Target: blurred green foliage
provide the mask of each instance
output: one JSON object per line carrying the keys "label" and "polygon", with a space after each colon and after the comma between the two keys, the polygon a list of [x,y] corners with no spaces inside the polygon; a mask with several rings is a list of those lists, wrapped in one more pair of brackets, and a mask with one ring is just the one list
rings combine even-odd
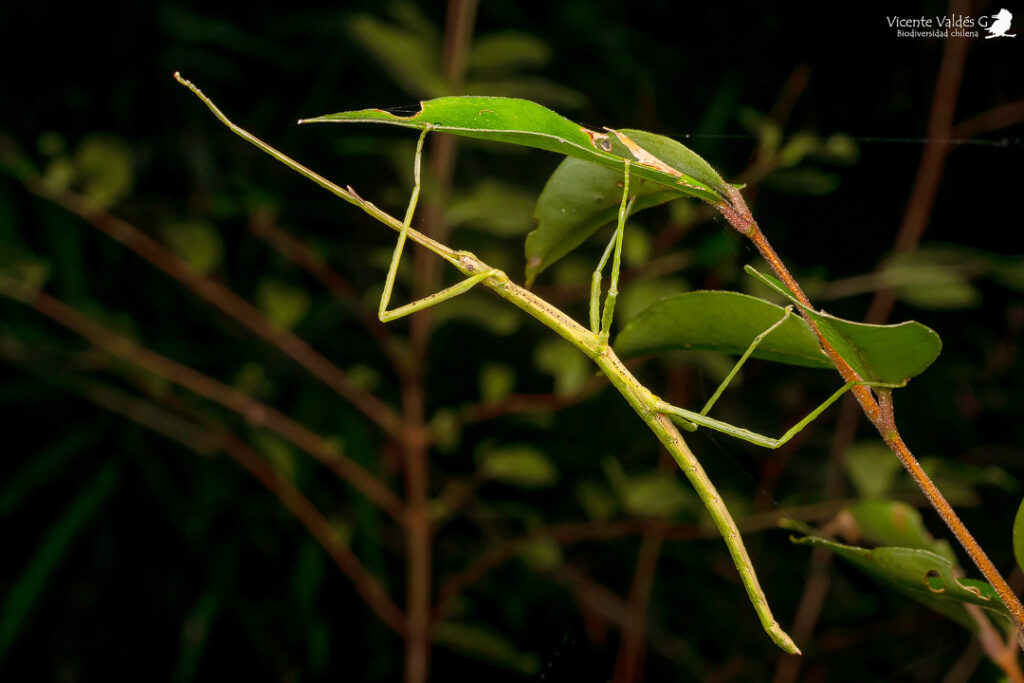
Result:
{"label": "blurred green foliage", "polygon": [[[638,13],[620,4],[566,0],[536,14],[519,3],[492,0],[479,6],[461,93],[532,98],[591,126],[637,127],[681,139],[732,181],[746,170],[753,210],[778,249],[829,313],[861,320],[873,292],[886,285],[898,295],[892,321],[916,318],[941,334],[945,348],[935,365],[895,395],[902,430],[1000,568],[1013,565],[1011,530],[1020,496],[1024,260],[1012,239],[1021,154],[1019,122],[951,150],[922,248],[891,254],[917,168],[943,41],[894,39],[881,9],[851,8],[848,22],[823,29],[820,16],[783,6],[699,7],[654,1]],[[405,553],[401,530],[377,507],[249,417],[243,418],[126,365],[7,297],[0,297],[0,395],[5,428],[0,480],[0,523],[8,539],[0,569],[0,679],[119,680],[165,671],[175,680],[395,680],[401,675],[402,641],[378,621],[326,553],[266,489],[182,422],[241,436],[321,510],[343,543],[403,605]],[[401,406],[401,384],[384,347],[360,321],[376,304],[394,235],[234,138],[169,77],[175,69],[194,79],[236,120],[300,160],[398,215],[408,199],[413,139],[399,130],[293,126],[299,117],[363,107],[404,107],[454,90],[442,74],[445,17],[442,4],[258,6],[245,13],[176,0],[161,4],[0,6],[0,132],[54,188],[71,190],[144,230],[200,272],[254,303],[277,327],[299,335],[388,405]],[[607,680],[615,668],[620,636],[613,611],[631,595],[643,527],[654,518],[679,533],[662,544],[647,610],[646,680],[768,680],[778,657],[750,610],[721,542],[703,526],[695,497],[673,470],[660,466],[656,443],[616,395],[593,387],[593,368],[566,344],[493,296],[476,292],[434,309],[424,385],[432,435],[430,495],[437,508],[433,592],[508,539],[530,539],[452,601],[434,633],[432,679]],[[0,284],[40,288],[133,340],[262,400],[320,435],[401,493],[402,465],[393,443],[349,404],[131,252],[53,203],[28,193],[7,161],[0,176]],[[940,680],[967,645],[963,629],[838,563],[815,636],[804,648],[802,680]],[[547,154],[463,139],[446,216],[451,242],[522,279],[533,204],[559,160]],[[686,289],[751,289],[742,269],[754,252],[697,205],[677,202],[630,219],[619,325],[662,296]],[[689,440],[740,521],[821,502],[828,467],[834,408],[791,449],[769,453],[703,430]],[[775,435],[836,388],[835,375],[752,362],[714,411],[732,423]],[[958,120],[1019,98],[1011,41],[975,41],[961,89]],[[807,578],[807,554],[764,525],[747,535],[753,558],[775,611],[788,624]],[[638,365],[637,375],[667,399],[688,407],[702,404],[729,364],[716,354],[679,354]],[[861,423],[840,496],[885,504],[914,495],[910,484]],[[584,320],[590,272],[610,236],[606,227],[538,277],[536,291]],[[353,290],[340,298],[260,236],[253,223],[270,212],[276,224],[328,264]],[[25,65],[26,40],[44,35],[52,58]],[[580,523],[595,531],[587,541],[560,541],[551,530]],[[406,352],[409,322],[391,327],[393,352]],[[109,389],[127,398],[136,422],[113,411]],[[938,518],[923,508],[922,533],[944,536]],[[411,266],[398,277],[403,297],[416,285]],[[984,662],[976,680],[998,680],[996,668]],[[862,538],[863,545],[897,545],[889,538]],[[618,523],[634,531],[601,537]]]}

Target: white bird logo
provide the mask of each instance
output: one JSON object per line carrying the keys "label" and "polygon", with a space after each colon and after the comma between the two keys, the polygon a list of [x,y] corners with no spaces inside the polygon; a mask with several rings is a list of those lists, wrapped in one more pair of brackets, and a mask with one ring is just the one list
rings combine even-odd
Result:
{"label": "white bird logo", "polygon": [[1000,37],[1015,37],[1017,34],[1008,34],[1007,32],[1011,27],[1012,14],[1007,9],[1003,8],[996,14],[991,17],[997,20],[991,26],[986,28],[990,35],[985,36],[986,39]]}

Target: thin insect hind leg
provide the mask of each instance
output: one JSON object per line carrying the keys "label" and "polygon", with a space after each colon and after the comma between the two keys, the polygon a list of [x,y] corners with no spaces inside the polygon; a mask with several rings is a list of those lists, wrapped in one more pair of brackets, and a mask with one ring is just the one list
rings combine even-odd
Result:
{"label": "thin insect hind leg", "polygon": [[417,143],[414,164],[414,186],[395,248],[386,278],[378,311],[378,317],[383,322],[389,322],[435,305],[464,293],[483,280],[498,272],[493,269],[473,275],[459,283],[418,300],[391,310],[386,310],[392,295],[398,267],[418,201],[421,188],[421,168],[422,152],[425,138],[430,129],[429,125],[422,132]]}
{"label": "thin insect hind leg", "polygon": [[657,411],[668,415],[674,420],[679,420],[712,429],[769,449],[777,449],[789,441],[854,386],[865,386],[891,389],[905,386],[906,382],[892,383],[865,381],[852,381],[846,383],[816,408],[777,439],[766,436],[698,413],[675,406],[659,399],[655,407]]}
{"label": "thin insect hind leg", "polygon": [[[623,192],[618,214],[618,220],[614,240],[614,248],[609,289],[605,301],[600,323],[598,350],[602,351],[607,347],[618,294],[618,283],[621,261],[621,255],[625,222],[632,208],[635,197],[629,198],[630,180],[630,160],[626,159],[624,163],[624,171]],[[595,306],[592,297],[592,324],[595,317]],[[606,255],[602,260],[601,268],[607,256],[607,250]]]}
{"label": "thin insect hind leg", "polygon": [[590,329],[595,334],[600,333],[600,307],[601,285],[603,270],[609,259],[618,237],[618,233],[616,230],[605,249],[601,258],[592,275],[590,303]]}

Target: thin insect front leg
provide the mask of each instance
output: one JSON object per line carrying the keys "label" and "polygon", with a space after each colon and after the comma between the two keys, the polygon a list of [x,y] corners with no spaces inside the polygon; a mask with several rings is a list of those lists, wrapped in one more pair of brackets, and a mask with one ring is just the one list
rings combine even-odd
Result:
{"label": "thin insect front leg", "polygon": [[430,130],[430,126],[426,126],[418,139],[414,162],[414,186],[386,278],[378,311],[378,317],[383,322],[388,322],[430,307],[464,293],[478,283],[496,273],[494,269],[473,275],[459,283],[418,300],[389,311],[387,307],[391,298],[400,260],[418,201],[421,188],[421,161],[425,137]]}
{"label": "thin insect front leg", "polygon": [[618,231],[612,237],[605,249],[601,258],[592,275],[592,280],[590,302],[590,329],[595,334],[600,333],[600,306],[601,284],[603,270],[609,259],[618,237]]}
{"label": "thin insect front leg", "polygon": [[657,411],[669,415],[673,420],[680,419],[686,423],[706,427],[769,449],[776,449],[785,444],[854,386],[863,386],[883,388],[897,388],[905,386],[906,382],[896,383],[889,383],[865,381],[850,381],[839,389],[821,404],[779,438],[772,438],[704,415],[678,407],[661,400],[657,402],[655,407]]}
{"label": "thin insect front leg", "polygon": [[[631,210],[635,197],[629,198],[630,178],[630,159],[625,159],[624,164],[624,171],[623,192],[619,209],[617,226],[614,238],[614,251],[609,290],[607,294],[601,319],[598,349],[602,352],[607,346],[618,293],[618,283],[621,261],[621,255],[625,221]],[[593,302],[592,298],[592,320],[594,316]],[[605,259],[603,257],[601,268]]]}
{"label": "thin insect front leg", "polygon": [[793,314],[793,306],[791,305],[786,307],[784,314],[781,319],[776,322],[758,335],[754,339],[710,398],[700,412],[701,415],[706,415],[717,401],[725,390],[748,359],[765,338],[782,325]]}

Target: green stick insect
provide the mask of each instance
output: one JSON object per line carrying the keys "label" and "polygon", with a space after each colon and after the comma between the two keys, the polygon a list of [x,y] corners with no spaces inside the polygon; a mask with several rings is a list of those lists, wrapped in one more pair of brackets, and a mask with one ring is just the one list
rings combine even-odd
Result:
{"label": "green stick insect", "polygon": [[[655,406],[658,411],[668,415],[681,427],[691,432],[702,426],[768,449],[777,449],[790,440],[853,387],[859,385],[884,388],[897,388],[905,386],[906,382],[851,381],[845,384],[777,439],[706,416],[710,410],[761,343],[793,314],[793,306],[789,305],[779,320],[755,337],[699,413],[659,400]],[[630,176],[631,160],[624,159],[622,189],[616,228],[593,273],[589,305],[590,330],[598,336],[598,351],[603,352],[607,348],[616,303],[626,220],[636,199],[635,195],[630,196]],[[386,309],[389,304],[398,267],[420,194],[422,156],[425,137],[433,129],[428,124],[420,134],[414,158],[414,185],[386,278],[378,312],[380,321],[388,322],[428,308],[465,293],[477,284],[499,273],[498,269],[491,269],[471,276],[457,284],[391,311]],[[602,274],[610,258],[612,262],[609,288],[601,308]]]}
{"label": "green stick insect", "polygon": [[[870,326],[839,320],[793,302],[824,331],[829,330],[831,345],[846,348],[843,358],[857,366],[858,376],[871,379],[847,383],[777,440],[706,416],[745,362],[771,334],[795,320],[793,305],[784,310],[746,295],[731,294],[783,312],[780,318],[751,340],[735,365],[700,412],[689,411],[662,401],[633,376],[608,342],[616,302],[626,220],[642,192],[633,190],[632,181],[639,178],[667,188],[669,196],[686,195],[716,204],[731,192],[707,162],[672,140],[640,131],[600,133],[583,127],[533,102],[506,98],[468,97],[443,98],[424,102],[420,113],[402,118],[378,109],[348,112],[307,120],[384,122],[421,130],[414,158],[414,187],[402,222],[360,197],[351,187],[342,188],[280,152],[233,123],[194,85],[175,73],[175,78],[199,97],[220,121],[236,134],[284,164],[398,232],[378,311],[379,320],[388,322],[452,299],[480,284],[542,322],[592,359],[665,447],[696,490],[726,544],[746,590],[766,632],[784,651],[799,655],[799,649],[774,618],[735,523],[709,477],[672,423],[692,431],[702,426],[768,448],[779,448],[854,386],[898,387],[928,366],[939,352],[938,335],[915,322],[896,326]],[[618,204],[616,229],[592,275],[588,328],[466,251],[457,251],[411,228],[421,189],[421,165],[425,136],[433,131],[501,141],[544,149],[598,164],[622,173],[622,192]],[[432,251],[468,277],[461,282],[419,300],[388,310],[405,242],[411,240]],[[804,349],[817,367],[832,367],[807,327]],[[602,273],[611,259],[610,287],[601,308]],[[778,283],[752,271],[791,300],[793,296]],[[664,163],[666,146],[677,166]],[[858,344],[855,338],[867,339],[871,349]],[[902,350],[914,346],[909,355]]]}

